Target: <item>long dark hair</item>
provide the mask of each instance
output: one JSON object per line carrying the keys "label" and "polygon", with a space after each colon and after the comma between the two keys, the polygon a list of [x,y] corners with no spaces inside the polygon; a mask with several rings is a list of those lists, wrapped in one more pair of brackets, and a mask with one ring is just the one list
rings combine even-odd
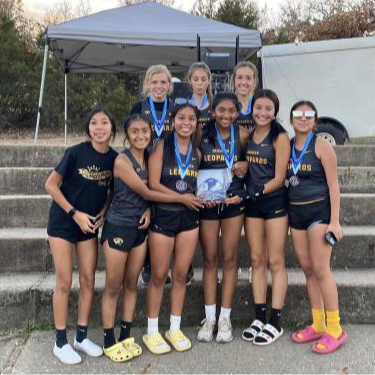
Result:
{"label": "long dark hair", "polygon": [[90,130],[89,129],[90,123],[93,117],[98,113],[104,113],[108,118],[111,124],[112,129],[113,139],[115,139],[116,131],[116,126],[114,117],[108,109],[102,106],[96,106],[89,112],[86,119],[85,126],[86,133],[91,140]]}
{"label": "long dark hair", "polygon": [[[151,133],[151,124],[150,120],[146,117],[142,115],[138,114],[132,114],[125,119],[123,125],[125,135],[124,144],[128,138],[128,132],[129,128],[133,123],[137,121],[141,121],[145,123],[149,126]],[[149,154],[149,148],[150,144],[152,141],[152,137],[150,137],[150,142],[149,144],[144,151],[144,158],[146,165],[148,160]]]}
{"label": "long dark hair", "polygon": [[[274,105],[275,109],[274,118],[271,122],[271,127],[269,135],[270,139],[272,143],[278,138],[279,134],[286,133],[286,129],[276,120],[277,115],[279,111],[279,100],[277,94],[273,91],[269,89],[261,89],[254,94],[253,99],[251,105],[251,112],[253,115],[253,109],[255,104],[257,100],[262,98],[266,98],[272,101]],[[254,117],[253,119],[256,124]]]}
{"label": "long dark hair", "polygon": [[[241,105],[237,97],[234,93],[230,92],[220,92],[214,96],[213,100],[211,104],[212,112],[214,112],[216,107],[223,101],[226,100],[230,100],[235,106],[238,114],[241,108]],[[215,145],[216,135],[215,126],[216,120],[212,119],[204,126],[203,131],[203,138],[207,138],[210,143],[214,145]]]}
{"label": "long dark hair", "polygon": [[[180,105],[175,105],[175,106],[171,115],[171,122],[173,123],[178,113],[182,110],[186,108],[191,108],[194,112],[196,116],[197,122],[196,130],[194,132],[191,137],[191,141],[193,148],[198,148],[199,136],[198,122],[199,114],[199,109],[191,103],[187,102]],[[167,135],[163,140],[164,144],[163,151],[163,165],[169,160],[173,160],[175,159],[174,136],[174,132]]]}

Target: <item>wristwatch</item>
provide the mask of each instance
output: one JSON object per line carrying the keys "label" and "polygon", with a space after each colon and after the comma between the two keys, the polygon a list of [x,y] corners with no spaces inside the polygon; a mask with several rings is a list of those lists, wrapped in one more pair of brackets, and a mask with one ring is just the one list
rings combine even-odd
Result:
{"label": "wristwatch", "polygon": [[68,212],[68,216],[71,218],[73,218],[73,217],[77,211],[74,207]]}

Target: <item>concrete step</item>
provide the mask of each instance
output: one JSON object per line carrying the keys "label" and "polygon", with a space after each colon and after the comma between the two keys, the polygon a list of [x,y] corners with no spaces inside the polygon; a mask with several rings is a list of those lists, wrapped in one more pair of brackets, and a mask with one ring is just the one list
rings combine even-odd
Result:
{"label": "concrete step", "polygon": [[[29,324],[52,323],[52,295],[56,277],[52,274],[35,273],[20,276],[19,274],[5,275],[0,275],[0,298],[2,305],[0,312],[0,329],[24,327]],[[375,309],[375,269],[365,270],[338,271],[334,272],[339,289],[340,301],[340,313],[342,323],[368,323],[375,324],[375,317],[373,313]],[[305,278],[302,272],[298,270],[289,270],[289,286],[283,313],[284,324],[294,324],[298,322],[308,321],[310,317],[310,309],[306,293]],[[201,270],[195,270],[195,281],[188,287],[184,312],[184,324],[190,326],[198,325],[204,315],[204,299]],[[253,305],[248,271],[243,270],[239,278],[234,301],[232,319],[234,324],[248,322],[253,316]],[[101,299],[104,283],[104,272],[98,272],[96,276],[96,282],[94,302],[91,320],[92,324],[101,324]],[[140,324],[144,325],[147,319],[146,310],[146,287],[139,286],[138,300],[134,324]],[[68,324],[76,325],[78,289],[78,283],[77,274],[75,274],[70,299]],[[161,312],[159,320],[160,324],[167,324],[169,320],[169,301],[170,287],[166,287],[163,299]],[[270,287],[268,293],[268,301],[270,298]],[[220,284],[218,290],[220,296]]]}
{"label": "concrete step", "polygon": [[[0,167],[54,167],[60,160],[65,150],[65,146],[22,145],[18,144],[16,145],[1,145],[0,150]],[[375,166],[375,145],[353,144],[348,145],[340,146],[336,146],[336,152],[338,159],[338,164],[341,166]],[[122,147],[115,147],[119,151]]]}
{"label": "concrete step", "polygon": [[[3,195],[28,194],[45,194],[45,190],[44,186],[47,179],[53,168],[41,167],[8,167],[6,168],[0,168],[0,190]],[[342,193],[375,193],[375,167],[356,167],[339,167],[339,176],[340,188]]]}
{"label": "concrete step", "polygon": [[[17,228],[11,228],[7,229],[0,229],[0,273],[11,273],[18,272],[20,273],[53,271],[53,263],[48,244],[46,229],[36,228],[23,229]],[[341,243],[337,244],[334,248],[331,264],[333,269],[375,268],[375,226],[348,226],[343,228],[345,236]],[[244,234],[241,239],[238,251],[238,267],[249,268],[250,264],[250,259]],[[292,268],[298,268],[299,264],[293,251],[291,236],[289,235],[287,240],[286,263],[287,267]],[[198,245],[194,261],[194,267],[199,268],[203,267],[201,247]],[[98,270],[105,270],[103,253],[100,246],[99,253]]]}
{"label": "concrete step", "polygon": [[[52,199],[47,195],[10,195],[8,196],[0,195],[0,205],[1,209],[0,222],[0,228],[12,228],[16,227],[21,228],[42,228],[47,226],[49,209]],[[375,225],[375,220],[374,216],[375,208],[375,194],[369,194],[345,193],[341,195],[341,207],[340,216],[342,225]]]}

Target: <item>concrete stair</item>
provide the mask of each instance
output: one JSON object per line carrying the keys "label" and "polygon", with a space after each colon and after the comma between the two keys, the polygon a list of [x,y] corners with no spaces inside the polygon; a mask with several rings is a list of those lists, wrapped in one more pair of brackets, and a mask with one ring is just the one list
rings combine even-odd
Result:
{"label": "concrete stair", "polygon": [[[48,214],[51,200],[44,190],[45,180],[64,152],[65,147],[37,146],[0,146],[0,330],[9,327],[20,328],[28,324],[52,322],[52,293],[54,285],[53,263],[48,244],[46,230]],[[336,147],[339,166],[339,178],[342,192],[341,203],[341,222],[344,227],[345,237],[341,243],[335,246],[331,262],[339,287],[342,322],[347,323],[375,323],[375,206],[375,145],[351,145]],[[289,275],[289,286],[284,315],[286,322],[292,324],[298,321],[309,319],[309,310],[304,277],[293,254],[290,236],[288,237],[286,261]],[[238,252],[239,278],[235,301],[233,320],[238,321],[249,320],[252,312],[251,290],[249,282],[249,257],[244,236],[242,236]],[[197,325],[203,317],[203,303],[202,268],[201,250],[198,246],[194,262],[195,270],[195,280],[188,290],[185,313],[185,324]],[[99,257],[95,299],[93,310],[93,322],[100,324],[100,304],[101,294],[104,284],[104,264],[101,249],[99,249]],[[70,304],[69,321],[73,325],[76,320],[78,289],[77,275],[75,274]],[[138,304],[135,322],[143,324],[145,320],[145,301],[146,289],[140,285]],[[169,286],[163,298],[163,310],[160,318],[162,323],[167,323],[169,315]]]}

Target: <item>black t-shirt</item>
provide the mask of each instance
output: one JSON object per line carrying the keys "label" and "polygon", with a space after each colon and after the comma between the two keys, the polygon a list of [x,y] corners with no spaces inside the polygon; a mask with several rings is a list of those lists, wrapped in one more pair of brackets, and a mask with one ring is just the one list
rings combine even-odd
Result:
{"label": "black t-shirt", "polygon": [[[67,149],[62,159],[55,169],[63,178],[61,187],[61,191],[70,204],[78,210],[93,216],[97,215],[103,207],[107,198],[108,190],[112,183],[114,162],[117,155],[116,151],[110,148],[108,152],[103,155],[95,150],[90,142],[84,142]],[[50,224],[58,222],[59,218],[68,218],[66,212],[53,200],[50,212]]]}

